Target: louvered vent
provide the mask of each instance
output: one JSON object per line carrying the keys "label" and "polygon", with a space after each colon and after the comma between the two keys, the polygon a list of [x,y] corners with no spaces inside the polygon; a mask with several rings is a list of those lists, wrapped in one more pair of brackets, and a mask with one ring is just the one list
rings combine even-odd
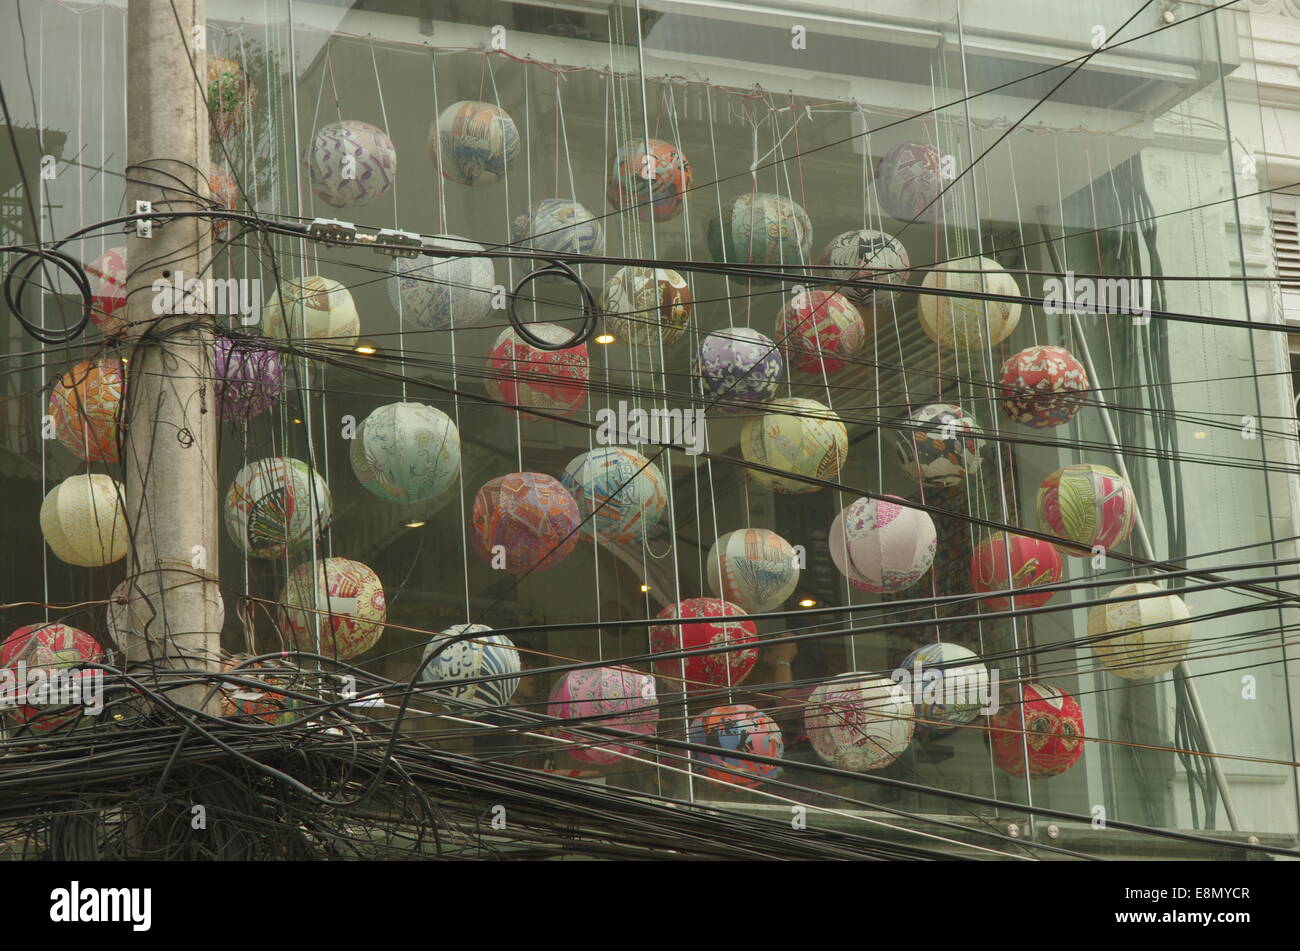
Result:
{"label": "louvered vent", "polygon": [[1294,209],[1272,208],[1271,215],[1273,238],[1277,269],[1283,291],[1300,291],[1300,228],[1298,228],[1297,213]]}

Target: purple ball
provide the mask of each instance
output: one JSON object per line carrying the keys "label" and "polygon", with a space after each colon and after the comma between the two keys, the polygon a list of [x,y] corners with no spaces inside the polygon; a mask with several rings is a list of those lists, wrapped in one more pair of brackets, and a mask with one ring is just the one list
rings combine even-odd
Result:
{"label": "purple ball", "polygon": [[698,379],[700,392],[707,402],[717,400],[716,410],[736,412],[744,408],[732,405],[737,402],[767,402],[775,397],[783,368],[783,360],[777,345],[766,335],[746,327],[732,327],[711,333],[705,338],[693,360],[692,372]]}
{"label": "purple ball", "polygon": [[224,337],[217,339],[215,350],[215,393],[218,419],[230,421],[247,420],[266,412],[275,402],[281,390],[283,373],[281,364],[276,353],[245,341],[236,342]]}

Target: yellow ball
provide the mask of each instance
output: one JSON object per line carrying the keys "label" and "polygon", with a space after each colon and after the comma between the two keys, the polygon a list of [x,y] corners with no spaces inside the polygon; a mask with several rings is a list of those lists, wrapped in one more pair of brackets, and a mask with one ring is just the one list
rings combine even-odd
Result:
{"label": "yellow ball", "polygon": [[[1141,679],[1155,677],[1170,671],[1184,658],[1191,635],[1188,608],[1181,598],[1172,593],[1161,597],[1150,597],[1095,606],[1089,612],[1087,630],[1090,638],[1115,635],[1091,642],[1100,663],[1112,673],[1126,679]],[[1114,589],[1106,595],[1111,598],[1162,591],[1156,584],[1130,583]]]}
{"label": "yellow ball", "polygon": [[[746,423],[741,433],[741,449],[745,460],[799,475],[832,481],[838,474],[847,456],[848,443],[846,427],[835,413],[823,404],[810,399],[786,398],[769,402],[769,412]],[[803,494],[817,491],[821,486],[752,469],[749,474],[759,484],[774,492],[786,494]]]}
{"label": "yellow ball", "polygon": [[127,554],[128,538],[123,502],[123,487],[107,474],[83,474],[69,477],[48,493],[40,509],[40,525],[46,541],[56,557],[69,564],[90,567],[104,566],[117,561]]}
{"label": "yellow ball", "polygon": [[[994,346],[1010,336],[1018,324],[1021,308],[1019,303],[953,296],[921,295],[918,300],[918,315],[922,328],[929,337],[945,349],[975,350]],[[981,293],[1022,296],[1015,279],[993,260],[981,256],[941,264],[926,274],[922,287],[964,293]]]}

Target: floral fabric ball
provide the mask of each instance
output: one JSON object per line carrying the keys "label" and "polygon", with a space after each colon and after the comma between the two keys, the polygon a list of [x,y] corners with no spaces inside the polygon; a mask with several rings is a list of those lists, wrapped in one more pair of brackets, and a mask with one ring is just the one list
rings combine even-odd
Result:
{"label": "floral fabric ball", "polygon": [[1004,363],[1001,372],[1001,405],[1008,416],[1014,421],[1039,429],[1062,425],[1069,421],[1084,404],[1090,384],[1084,367],[1064,348],[1052,346],[1033,346],[1016,353]]}
{"label": "floral fabric ball", "polygon": [[[306,562],[292,571],[280,600],[284,607],[281,628],[287,640],[300,650],[316,652],[342,660],[358,657],[373,647],[383,634],[386,617],[385,593],[376,574],[365,564],[346,558],[332,557],[316,563]],[[319,648],[316,636],[317,618],[319,621]]]}
{"label": "floral fabric ball", "polygon": [[582,521],[579,534],[584,541],[594,539],[607,544],[625,544],[639,541],[651,527],[659,522],[668,506],[664,478],[659,468],[638,451],[620,447],[599,447],[574,458],[563,473],[561,483],[575,498]]}
{"label": "floral fabric ball", "polygon": [[836,373],[848,366],[851,359],[860,352],[866,340],[866,329],[861,315],[845,296],[836,292],[800,290],[794,300],[782,307],[777,316],[775,338],[780,341],[785,359],[800,372],[818,375]]}
{"label": "floral fabric ball", "polygon": [[768,402],[775,397],[784,365],[780,350],[770,338],[760,332],[744,327],[732,327],[711,333],[705,338],[692,360],[692,376],[698,383],[701,395],[707,402],[706,410],[726,412],[744,412],[750,409],[749,404]]}
{"label": "floral fabric ball", "polygon": [[[741,435],[742,455],[746,460],[796,475],[826,480],[835,480],[847,456],[848,447],[847,430],[837,414],[817,401],[800,398],[787,398],[771,401],[768,412],[745,423]],[[758,484],[774,492],[788,494],[801,494],[818,491],[822,486],[751,468],[748,475]]]}
{"label": "floral fabric ball", "polygon": [[747,754],[780,759],[783,755],[784,749],[781,733],[775,722],[765,713],[748,704],[715,706],[691,721],[687,741],[710,747],[710,752],[690,751],[697,772],[712,779],[754,789],[766,779],[774,778],[781,772],[778,765],[749,759]]}
{"label": "floral fabric ball", "polygon": [[[1156,677],[1170,671],[1184,659],[1191,636],[1190,614],[1185,602],[1174,593],[1158,597],[1148,597],[1097,605],[1090,609],[1087,624],[1087,633],[1100,663],[1112,673],[1126,679],[1142,679]],[[1161,590],[1158,586],[1146,583],[1129,583],[1106,592],[1105,599],[1138,595],[1152,595]]]}
{"label": "floral fabric ball", "polygon": [[279,292],[272,295],[263,308],[262,325],[266,335],[278,341],[293,340],[298,341],[309,340],[315,343],[336,347],[352,347],[360,334],[360,320],[353,298],[345,286],[335,280],[313,275],[300,280],[292,278],[282,280]]}
{"label": "floral fabric ball", "polygon": [[313,194],[328,205],[338,208],[369,205],[386,195],[392,187],[396,175],[397,156],[392,140],[384,130],[365,122],[354,120],[344,120],[323,126],[314,137],[308,162],[308,170]]}
{"label": "floral fabric ball", "polygon": [[479,101],[459,101],[444,109],[430,132],[429,149],[431,158],[446,179],[463,185],[476,186],[495,184],[505,178],[507,169],[520,155],[520,136],[516,125],[508,113],[493,104]]}
{"label": "floral fabric ball", "polygon": [[121,434],[119,418],[122,411],[122,399],[126,389],[126,366],[117,357],[102,357],[93,360],[81,361],[57,380],[51,391],[49,409],[58,441],[81,460],[89,462],[119,462],[118,442]]}
{"label": "floral fabric ball", "polygon": [[353,470],[362,485],[378,498],[397,503],[417,503],[432,499],[448,489],[458,476],[461,462],[460,435],[452,419],[441,410],[421,403],[401,402],[378,407],[358,427],[351,442],[350,459]]}
{"label": "floral fabric ball", "polygon": [[979,440],[984,435],[974,418],[957,405],[936,403],[915,408],[899,421],[894,440],[903,470],[913,478],[926,485],[949,487],[961,485],[978,471],[982,463]]}
{"label": "floral fabric ball", "polygon": [[830,527],[828,541],[833,563],[855,589],[877,593],[902,591],[917,584],[932,565],[937,547],[937,535],[933,521],[927,512],[890,501],[863,497],[856,500],[839,513]]}
{"label": "floral fabric ball", "polygon": [[766,193],[745,193],[724,204],[721,216],[710,223],[707,238],[711,255],[715,261],[765,268],[802,267],[808,263],[812,238],[811,222],[803,208],[787,197]]}
{"label": "floral fabric ball", "polygon": [[[433,693],[459,701],[496,707],[507,706],[519,683],[518,673],[521,669],[519,653],[512,641],[504,634],[492,634],[489,626],[478,624],[461,624],[450,627],[428,641],[422,655],[422,662],[436,653],[436,658],[423,668],[419,683],[436,687]],[[479,635],[459,641],[453,639],[468,634]],[[480,678],[497,678],[473,683],[466,683]]]}
{"label": "floral fabric ball", "polygon": [[751,613],[763,613],[777,610],[794,593],[800,578],[800,555],[791,543],[768,529],[751,528],[733,531],[719,537],[710,549],[706,570],[708,584],[714,595],[740,605]]}
{"label": "floral fabric ball", "polygon": [[617,209],[636,207],[638,217],[643,221],[667,221],[680,214],[691,182],[691,167],[684,153],[670,142],[655,139],[630,142],[618,147],[611,163],[608,192],[610,204]]}
{"label": "floral fabric ball", "polygon": [[[694,598],[665,606],[658,614],[658,618],[697,618],[701,620],[676,625],[651,625],[650,644],[652,652],[658,653],[710,647],[720,648],[739,643],[757,643],[757,629],[753,621],[728,621],[724,618],[747,615],[747,611],[739,606],[717,598]],[[752,670],[758,658],[758,647],[747,647],[742,649],[656,661],[654,666],[660,676],[677,684],[685,677],[684,690],[693,691],[722,686],[734,686],[742,683]]]}
{"label": "floral fabric ball", "polygon": [[218,418],[227,421],[244,421],[258,416],[267,411],[274,405],[282,389],[283,367],[275,351],[261,348],[242,340],[220,337],[216,340],[214,351],[215,401]]}
{"label": "floral fabric ball", "polygon": [[509,574],[521,575],[554,567],[572,552],[578,540],[577,530],[581,519],[575,500],[559,481],[546,474],[523,472],[495,478],[486,483],[475,496],[471,516],[475,549],[485,562]]}
{"label": "floral fabric ball", "polygon": [[[417,259],[395,257],[387,283],[390,301],[403,321],[412,321],[421,328],[441,331],[472,327],[483,323],[491,312],[496,286],[495,265],[491,258],[475,256],[453,256],[441,257],[424,255]],[[439,237],[436,245],[450,249],[480,252],[485,250],[482,245],[453,237]]]}
{"label": "floral fabric ball", "polygon": [[914,708],[911,700],[899,684],[887,678],[874,678],[865,673],[849,672],[818,686],[811,694],[805,707],[805,728],[814,750],[824,762],[837,768],[861,772],[886,767],[908,747],[914,732]]}
{"label": "floral fabric ball", "polygon": [[[1006,339],[1017,327],[1021,312],[1020,303],[970,297],[921,294],[918,298],[917,314],[924,332],[942,348],[967,351],[991,348]],[[942,264],[927,273],[923,283],[924,288],[952,291],[962,294],[995,294],[1020,297],[1020,290],[1014,278],[992,259],[977,257]]]}
{"label": "floral fabric ball", "polygon": [[604,232],[600,221],[578,202],[570,199],[551,198],[533,202],[527,213],[516,216],[512,228],[512,242],[527,249],[572,254],[597,254],[604,250]]}
{"label": "floral fabric ball", "polygon": [[1106,466],[1076,463],[1050,474],[1042,483],[1037,498],[1038,519],[1041,530],[1076,543],[1079,547],[1064,545],[1058,546],[1063,554],[1089,558],[1095,545],[1109,550],[1127,540],[1135,524],[1137,509],[1135,497],[1128,481]]}
{"label": "floral fabric ball", "polygon": [[[827,278],[844,282],[870,280],[905,285],[909,276],[909,259],[905,248],[898,239],[885,232],[868,229],[846,231],[832,240],[824,250],[820,262],[825,267],[832,268],[823,274]],[[896,292],[848,284],[838,289],[855,305],[872,309],[886,306],[897,296]]]}
{"label": "floral fabric ball", "polygon": [[904,143],[894,148],[877,162],[875,173],[878,196],[882,209],[895,218],[907,221],[934,221],[939,215],[941,203],[938,199],[943,190],[942,161],[938,150],[931,145],[920,143]]}
{"label": "floral fabric ball", "polygon": [[[995,766],[1012,776],[1023,777],[1027,766],[1030,777],[1037,778],[1062,774],[1072,767],[1082,755],[1086,736],[1081,709],[1073,697],[1064,691],[1039,683],[1024,685],[1022,702],[1007,705],[989,718],[989,734]],[[1028,751],[1028,765],[1025,758],[1026,746]]]}
{"label": "floral fabric ball", "polygon": [[[651,736],[655,731],[658,715],[654,677],[626,667],[600,667],[569,671],[556,682],[549,699],[547,711],[549,716],[567,720],[582,720],[582,727],[593,726]],[[569,756],[582,763],[609,764],[641,755],[641,751],[618,743],[603,742],[557,729],[557,736],[574,744],[564,747]]]}
{"label": "floral fabric ball", "polygon": [[[485,388],[490,396],[504,403],[544,410],[566,416],[571,416],[585,405],[589,379],[589,353],[586,343],[559,350],[541,350],[524,341],[512,327],[507,327],[497,338],[487,355]],[[529,325],[529,332],[548,342],[559,343],[572,338],[572,331],[554,324],[534,323]]]}
{"label": "floral fabric ball", "polygon": [[106,335],[114,335],[123,332],[127,325],[126,313],[128,264],[126,246],[120,246],[106,251],[84,267],[91,287],[92,322]]}
{"label": "floral fabric ball", "polygon": [[[1063,578],[1063,565],[1057,549],[1050,542],[1026,536],[1005,533],[987,538],[977,546],[972,558],[972,586],[977,593],[1013,589],[1017,591],[1043,585],[1054,585]],[[1034,608],[1043,606],[1052,599],[1054,591],[1017,594],[1012,598],[997,596],[983,599],[983,603],[992,611],[1005,611],[1015,608]],[[1008,580],[1008,550],[1011,576]]]}
{"label": "floral fabric ball", "polygon": [[[31,676],[38,671],[45,677],[47,695],[35,703],[19,702],[12,707],[12,717],[21,730],[36,733],[48,733],[80,719],[83,713],[81,706],[62,702],[57,689],[73,678],[79,679],[83,699],[91,686],[92,670],[72,673],[70,669],[84,663],[103,663],[106,655],[99,643],[88,632],[60,623],[47,623],[21,627],[13,631],[0,646],[0,669],[11,673],[12,694],[7,699],[14,701],[33,699],[25,694],[28,689],[41,689]],[[70,671],[69,680],[56,676],[54,671]]]}
{"label": "floral fabric ball", "polygon": [[607,316],[606,323],[610,332],[620,339],[653,346],[659,343],[671,344],[683,335],[689,323],[692,311],[692,298],[688,284],[679,273],[671,269],[635,267],[624,267],[615,272],[607,284],[600,300],[600,306]]}
{"label": "floral fabric ball", "polygon": [[225,503],[225,522],[231,538],[243,552],[255,558],[278,559],[306,549],[330,522],[332,511],[330,491],[324,479],[301,460],[281,457],[270,457],[248,464],[239,471],[228,490]]}

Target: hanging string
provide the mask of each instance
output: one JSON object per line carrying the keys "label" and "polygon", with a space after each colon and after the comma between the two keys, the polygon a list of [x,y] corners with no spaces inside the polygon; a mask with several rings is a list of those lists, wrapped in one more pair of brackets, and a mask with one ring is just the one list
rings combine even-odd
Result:
{"label": "hanging string", "polygon": [[[394,277],[391,279],[397,282],[398,291],[396,295],[398,318],[397,332],[399,353],[404,358],[406,354],[404,342],[404,296],[400,291],[402,269],[398,263],[404,259],[394,257]],[[372,37],[369,46],[385,135],[389,134],[390,127],[388,121],[384,100],[382,84]],[[390,186],[393,199],[393,216],[394,228],[400,228],[400,220],[397,175],[391,177]],[[399,367],[402,378],[401,383],[402,402],[408,402],[406,360],[402,359]],[[449,301],[454,298],[455,294],[448,294]]]}

